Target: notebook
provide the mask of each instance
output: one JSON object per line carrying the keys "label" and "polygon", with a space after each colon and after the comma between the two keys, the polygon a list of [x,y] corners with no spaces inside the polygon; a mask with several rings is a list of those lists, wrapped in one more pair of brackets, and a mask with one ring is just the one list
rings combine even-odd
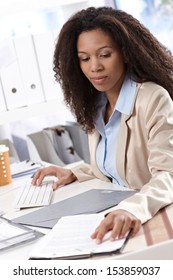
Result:
{"label": "notebook", "polygon": [[48,228],[52,228],[57,222],[61,217],[65,216],[81,214],[98,213],[116,205],[121,201],[129,197],[137,192],[134,191],[127,191],[129,190],[121,191],[117,190],[99,189],[92,189],[82,193],[61,201],[50,205],[35,211],[19,217],[13,220],[18,223],[20,223],[25,225]]}
{"label": "notebook", "polygon": [[102,243],[96,244],[95,239],[91,239],[90,235],[100,223],[103,218],[103,214],[89,214],[87,215],[83,215],[67,216],[60,219],[50,232],[39,241],[37,243],[34,247],[29,254],[31,259],[75,259],[88,258],[94,256],[104,255],[111,254],[120,253],[125,244],[130,236],[130,231],[125,238],[120,239],[116,239],[113,241],[109,241],[110,233],[109,231],[104,237]]}

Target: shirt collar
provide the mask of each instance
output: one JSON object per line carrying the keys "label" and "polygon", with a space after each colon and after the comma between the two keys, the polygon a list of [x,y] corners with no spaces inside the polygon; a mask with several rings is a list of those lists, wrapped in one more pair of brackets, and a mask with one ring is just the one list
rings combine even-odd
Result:
{"label": "shirt collar", "polygon": [[127,75],[126,75],[125,79],[123,83],[116,103],[115,110],[117,110],[121,113],[126,115],[130,115],[134,102],[136,95],[136,82],[132,81],[134,80],[129,79]]}
{"label": "shirt collar", "polygon": [[[127,74],[122,85],[119,96],[118,97],[114,111],[116,110],[123,114],[128,115],[130,115],[133,107],[134,102],[136,95],[136,82],[128,78]],[[105,107],[107,102],[107,99],[104,93],[101,93],[100,99],[98,104],[97,107],[98,111],[101,111],[102,113],[105,111]]]}

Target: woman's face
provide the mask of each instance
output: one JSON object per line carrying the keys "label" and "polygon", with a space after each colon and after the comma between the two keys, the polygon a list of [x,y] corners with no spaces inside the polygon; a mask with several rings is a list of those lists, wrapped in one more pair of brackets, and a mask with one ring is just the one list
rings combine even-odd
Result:
{"label": "woman's face", "polygon": [[80,34],[78,38],[77,44],[77,48],[80,65],[81,69],[84,74],[92,84],[98,91],[104,92],[108,94],[117,94],[119,91],[123,82],[126,70],[124,61],[123,57],[121,53],[118,49],[115,43],[110,36],[100,29],[94,29],[96,30],[87,31]]}

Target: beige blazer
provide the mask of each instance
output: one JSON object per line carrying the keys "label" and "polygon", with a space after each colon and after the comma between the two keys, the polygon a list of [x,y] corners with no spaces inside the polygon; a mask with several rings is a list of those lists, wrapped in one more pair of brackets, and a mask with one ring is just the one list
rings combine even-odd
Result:
{"label": "beige blazer", "polygon": [[[139,192],[131,197],[121,202],[115,209],[123,209],[130,212],[140,219],[143,223],[148,220],[161,208],[173,202],[173,103],[167,91],[162,87],[151,82],[142,83],[137,85],[137,95],[130,115],[122,115],[120,129],[118,139],[116,164],[120,176],[130,189],[140,190]],[[89,145],[90,149],[91,165],[84,164],[71,170],[77,177],[79,181],[87,180],[96,177],[102,180],[109,181],[99,170],[96,163],[96,148],[100,137],[98,131],[94,131],[89,137]]]}

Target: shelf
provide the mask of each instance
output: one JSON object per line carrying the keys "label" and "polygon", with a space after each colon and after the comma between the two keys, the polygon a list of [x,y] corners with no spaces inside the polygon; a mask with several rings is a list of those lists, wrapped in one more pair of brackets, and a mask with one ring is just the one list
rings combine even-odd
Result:
{"label": "shelf", "polygon": [[8,123],[17,121],[23,119],[21,120],[31,117],[39,116],[44,115],[44,116],[47,115],[53,114],[62,111],[67,111],[67,109],[66,107],[61,100],[57,99],[58,100],[52,100],[42,103],[29,105],[29,106],[22,107],[7,111],[0,112],[0,125],[2,125]]}

